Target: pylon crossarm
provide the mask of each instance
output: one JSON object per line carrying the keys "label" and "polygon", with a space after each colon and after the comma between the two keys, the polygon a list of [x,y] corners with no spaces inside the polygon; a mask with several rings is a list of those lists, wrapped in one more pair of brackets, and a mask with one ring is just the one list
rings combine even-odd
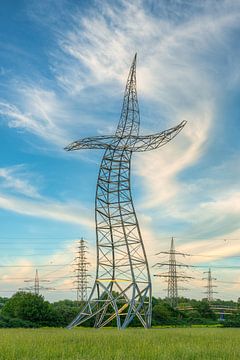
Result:
{"label": "pylon crossarm", "polygon": [[129,149],[134,152],[141,152],[153,150],[158,148],[166,144],[170,141],[182,130],[186,123],[186,121],[182,121],[180,124],[175,127],[169,129],[159,133],[150,135],[136,137],[136,141],[132,143],[135,144],[130,148]]}
{"label": "pylon crossarm", "polygon": [[127,150],[135,152],[141,152],[153,150],[158,148],[166,144],[170,141],[182,130],[186,123],[186,121],[182,121],[179,125],[159,133],[155,134],[146,135],[140,136],[133,136],[135,135],[118,137],[119,136],[107,136],[109,135],[101,136],[97,136],[84,138],[73,142],[63,149],[67,151],[72,151],[84,149],[109,149],[116,150],[114,149],[123,150]]}
{"label": "pylon crossarm", "polygon": [[104,149],[108,148],[110,143],[112,142],[115,137],[116,136],[109,136],[105,135],[107,136],[101,136],[89,137],[78,140],[73,142],[64,148],[67,151],[73,151],[83,149]]}

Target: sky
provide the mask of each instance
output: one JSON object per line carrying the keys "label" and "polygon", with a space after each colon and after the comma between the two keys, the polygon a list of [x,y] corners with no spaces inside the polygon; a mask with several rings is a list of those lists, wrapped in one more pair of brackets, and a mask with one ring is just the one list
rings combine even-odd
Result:
{"label": "sky", "polygon": [[[155,254],[169,249],[171,236],[175,237],[176,250],[193,255],[184,257],[178,256],[179,261],[196,267],[183,270],[195,278],[184,285],[189,290],[180,294],[190,297],[202,298],[204,289],[203,273],[210,265],[218,287],[216,297],[224,299],[238,299],[240,287],[240,144],[239,140],[240,128],[240,62],[239,38],[240,34],[240,2],[235,0],[221,1],[207,0],[199,2],[184,0],[106,1],[46,0],[42,1],[2,0],[0,15],[0,112],[1,150],[0,177],[0,296],[10,296],[19,288],[30,286],[23,281],[34,278],[35,268],[39,270],[40,279],[49,280],[48,286],[56,290],[41,292],[51,301],[66,298],[74,299],[76,294],[73,288],[74,264],[77,242],[82,236],[88,242],[88,256],[93,282],[96,262],[94,211],[95,186],[103,150],[90,150],[68,153],[63,150],[66,145],[82,137],[114,133],[119,119],[126,78],[135,52],[137,52],[137,85],[141,119],[141,134],[160,132],[187,119],[187,125],[174,140],[158,150],[134,155],[132,163],[132,191],[152,274],[160,274],[167,269],[151,267],[156,263],[167,259]],[[164,297],[166,285],[158,277],[153,277],[153,295]]]}

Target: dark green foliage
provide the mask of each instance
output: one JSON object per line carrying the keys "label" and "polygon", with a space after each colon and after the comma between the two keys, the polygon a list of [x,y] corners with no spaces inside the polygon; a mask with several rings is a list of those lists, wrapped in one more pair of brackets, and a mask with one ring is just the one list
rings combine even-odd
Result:
{"label": "dark green foliage", "polygon": [[239,328],[240,326],[240,314],[238,313],[234,314],[233,314],[229,316],[223,321],[222,322],[223,326],[226,327],[234,327]]}
{"label": "dark green foliage", "polygon": [[9,299],[8,298],[0,297],[0,310]]}
{"label": "dark green foliage", "polygon": [[42,296],[35,295],[31,293],[21,292],[17,292],[6,302],[1,311],[1,315],[9,318],[16,319],[20,319],[25,321],[29,321],[35,324],[44,326],[54,324],[54,318],[51,304],[45,300]]}
{"label": "dark green foliage", "polygon": [[[18,292],[9,299],[5,298],[0,298],[1,307],[0,308],[0,327],[32,327],[51,326],[66,327],[76,316],[84,305],[71,300],[64,300],[52,303],[44,300],[43,296],[38,296],[30,293],[22,292]],[[152,304],[153,306],[153,326],[159,325],[182,326],[190,326],[194,324],[199,325],[212,325],[221,323],[226,327],[240,327],[240,312],[236,302],[230,301],[217,300],[212,304],[217,306],[229,307],[237,310],[235,314],[225,315],[224,321],[219,320],[220,315],[215,313],[211,308],[209,304],[206,300],[201,300],[182,298],[179,299],[179,308],[183,310],[174,309],[168,304],[167,299],[153,298]],[[140,322],[136,316],[130,325],[132,327],[136,327],[141,326]],[[94,319],[90,319],[81,325],[88,327],[94,325]],[[113,319],[107,326],[116,326],[116,319]]]}
{"label": "dark green foliage", "polygon": [[236,320],[235,320],[231,319],[233,320],[228,320],[224,322],[223,323],[223,327],[229,327],[240,328],[240,319]]}
{"label": "dark green foliage", "polygon": [[20,319],[16,318],[12,318],[1,315],[0,316],[0,328],[34,328],[39,327],[39,325],[30,321]]}
{"label": "dark green foliage", "polygon": [[201,317],[207,319],[216,320],[217,318],[216,314],[213,311],[210,307],[210,306],[208,302],[203,300],[204,301],[199,302],[199,304],[197,304],[196,308]]}
{"label": "dark green foliage", "polygon": [[52,310],[54,314],[55,322],[55,326],[61,326],[65,327],[66,326],[76,317],[79,312],[82,305],[80,303],[78,306],[77,302],[69,300],[64,300],[62,301],[56,302],[52,304]]}
{"label": "dark green foliage", "polygon": [[175,325],[182,322],[181,321],[183,316],[183,314],[177,310],[173,309],[168,303],[162,301],[162,302],[159,303],[153,306],[153,325]]}

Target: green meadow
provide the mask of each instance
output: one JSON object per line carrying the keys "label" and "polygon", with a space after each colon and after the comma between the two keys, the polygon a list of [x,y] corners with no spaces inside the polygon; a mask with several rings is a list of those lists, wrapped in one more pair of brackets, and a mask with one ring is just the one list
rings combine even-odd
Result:
{"label": "green meadow", "polygon": [[212,328],[155,328],[148,330],[138,328],[134,328],[121,331],[112,328],[108,328],[100,330],[79,328],[71,330],[50,328],[43,328],[39,329],[0,329],[0,359],[3,360],[69,360],[144,360],[155,360],[159,359],[180,360],[213,360],[228,359],[235,360],[240,360],[240,329]]}

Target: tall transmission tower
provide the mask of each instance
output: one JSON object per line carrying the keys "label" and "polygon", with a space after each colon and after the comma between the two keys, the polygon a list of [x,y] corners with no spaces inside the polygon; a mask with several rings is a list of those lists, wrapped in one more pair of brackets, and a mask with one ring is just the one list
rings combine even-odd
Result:
{"label": "tall transmission tower", "polygon": [[39,282],[39,278],[38,271],[36,268],[35,278],[34,285],[34,291],[35,295],[39,295],[40,286]]}
{"label": "tall transmission tower", "polygon": [[87,252],[87,247],[86,242],[82,237],[79,241],[78,246],[77,256],[75,258],[75,267],[74,271],[76,272],[76,279],[74,282],[75,286],[76,284],[77,296],[77,300],[78,302],[82,302],[87,300],[88,280],[89,275],[88,272],[88,267],[90,264],[87,260],[86,254]]}
{"label": "tall transmission tower", "polygon": [[176,269],[179,267],[184,267],[188,268],[190,266],[188,265],[182,264],[176,261],[176,257],[177,255],[184,256],[189,256],[189,254],[178,252],[175,250],[174,239],[172,236],[170,250],[164,252],[160,252],[156,255],[162,254],[169,255],[169,260],[166,264],[166,262],[158,263],[154,265],[160,268],[164,266],[168,266],[168,271],[167,273],[159,274],[153,276],[160,277],[167,279],[167,298],[170,305],[175,309],[178,305],[178,290],[185,290],[187,289],[181,288],[179,288],[178,283],[178,281],[183,281],[189,279],[193,279],[193,277],[184,275],[183,273],[178,273],[180,272]]}
{"label": "tall transmission tower", "polygon": [[24,290],[32,292],[36,295],[38,295],[40,294],[40,290],[54,290],[54,288],[45,287],[40,285],[40,282],[43,283],[49,282],[49,280],[41,279],[40,281],[39,276],[39,274],[37,268],[36,270],[34,279],[23,280],[25,281],[23,282],[32,283],[34,284],[29,286],[30,287],[19,288],[19,290]]}
{"label": "tall transmission tower", "polygon": [[104,153],[99,172],[97,183],[95,206],[95,211],[97,246],[97,265],[96,278],[93,288],[86,305],[68,327],[71,328],[78,325],[92,317],[95,318],[95,327],[99,328],[104,326],[115,319],[118,328],[126,328],[136,316],[145,328],[151,327],[152,302],[151,304],[152,288],[148,263],[139,225],[133,203],[130,182],[131,159],[134,152],[142,152],[156,149],[168,143],[182,130],[186,123],[186,120],[174,127],[159,133],[139,136],[140,118],[136,86],[136,53],[127,79],[120,119],[114,135],[88,137],[74,142],[64,148],[68,151],[72,151],[84,149],[103,149]]}
{"label": "tall transmission tower", "polygon": [[212,277],[211,271],[210,267],[209,270],[206,272],[203,273],[208,275],[201,280],[207,280],[207,285],[203,287],[207,288],[206,289],[206,291],[204,292],[207,296],[207,300],[209,303],[213,301],[214,300],[213,295],[214,294],[218,292],[214,291],[214,288],[218,286],[214,285],[213,286],[213,281],[217,280],[217,279]]}

